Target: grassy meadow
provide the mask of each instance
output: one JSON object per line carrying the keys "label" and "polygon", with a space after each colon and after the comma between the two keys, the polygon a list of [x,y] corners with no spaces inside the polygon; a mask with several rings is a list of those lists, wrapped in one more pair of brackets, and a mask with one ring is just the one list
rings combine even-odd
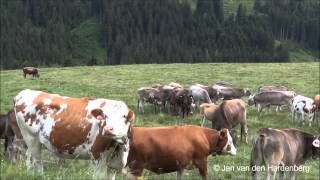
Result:
{"label": "grassy meadow", "polygon": [[[185,124],[199,124],[200,118],[198,113],[183,119],[166,114],[154,114],[151,106],[147,104],[144,115],[137,111],[137,88],[144,86],[150,86],[157,83],[177,82],[187,87],[195,83],[211,85],[220,80],[227,81],[238,86],[250,88],[254,93],[259,85],[268,84],[284,85],[299,94],[311,97],[319,93],[319,63],[260,64],[190,64],[148,65],[131,65],[95,67],[45,68],[40,69],[40,79],[34,79],[29,76],[24,80],[21,70],[1,71],[1,85],[0,110],[2,114],[7,112],[13,105],[13,98],[20,91],[27,88],[74,97],[90,97],[114,99],[125,101],[136,113],[135,126],[163,126],[174,125],[179,121]],[[282,128],[295,127],[310,133],[320,133],[320,129],[316,127],[300,126],[290,121],[288,107],[279,113],[275,113],[274,107],[272,112],[263,112],[259,117],[255,108],[247,107],[247,117],[249,133],[249,145],[238,143],[238,152],[236,156],[208,156],[208,163],[209,179],[251,179],[250,172],[237,170],[225,172],[221,170],[223,166],[245,167],[249,166],[251,146],[251,138],[258,129],[264,127]],[[92,179],[93,170],[91,161],[86,161],[77,159],[67,160],[63,166],[59,166],[55,157],[43,149],[44,175],[40,176],[26,171],[25,163],[21,161],[13,166],[1,153],[1,160],[0,179]],[[319,179],[320,160],[308,160],[304,165],[310,168],[308,172],[298,172],[296,179]],[[144,169],[143,179],[175,179],[176,173],[158,175]],[[183,171],[183,179],[201,179],[197,169]],[[0,152],[3,152],[3,140],[1,140]],[[125,177],[121,175],[116,177],[123,180]],[[237,127],[238,135],[241,127]],[[212,126],[208,121],[207,126]],[[216,170],[219,165],[220,170]]]}

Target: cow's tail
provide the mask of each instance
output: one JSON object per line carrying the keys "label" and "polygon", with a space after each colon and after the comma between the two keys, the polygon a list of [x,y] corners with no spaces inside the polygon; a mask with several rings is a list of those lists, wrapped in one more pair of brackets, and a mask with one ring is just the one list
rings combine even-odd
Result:
{"label": "cow's tail", "polygon": [[250,163],[251,169],[251,173],[254,180],[255,178],[259,172],[257,172],[257,168],[258,169],[261,167],[256,167],[263,165],[265,161],[264,158],[264,151],[266,144],[266,134],[261,133],[256,135],[255,135],[253,139],[252,145],[251,158]]}

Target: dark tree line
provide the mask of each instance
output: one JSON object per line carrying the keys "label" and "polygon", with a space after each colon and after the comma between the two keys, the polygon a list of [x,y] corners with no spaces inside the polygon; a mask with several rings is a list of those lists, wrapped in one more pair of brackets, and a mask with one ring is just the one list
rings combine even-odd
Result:
{"label": "dark tree line", "polygon": [[320,1],[316,0],[255,0],[254,8],[256,12],[261,13],[267,15],[268,21],[271,27],[272,31],[274,35],[282,40],[294,40],[304,45],[305,47],[316,50],[320,50]]}
{"label": "dark tree line", "polygon": [[[223,0],[198,0],[194,11],[186,1],[176,0],[60,0],[53,1],[39,0],[1,0],[1,63],[3,69],[19,68],[24,65],[41,66],[70,66],[77,65],[151,63],[163,63],[184,62],[188,63],[205,62],[259,62],[288,61],[288,52],[286,48],[281,46],[275,46],[275,37],[288,38],[298,41],[310,48],[319,49],[319,24],[314,15],[320,11],[311,3],[306,3],[300,0],[294,0],[288,1],[284,0],[256,1],[255,9],[259,14],[247,15],[245,6],[240,5],[236,13],[228,17],[224,17]],[[89,54],[85,57],[79,57],[78,38],[72,31],[88,19],[95,19],[97,22],[99,46],[107,52],[102,62],[97,60],[96,54]],[[291,8],[297,8],[297,14],[292,14]],[[287,2],[293,2],[289,6],[285,6]],[[290,29],[295,26],[295,30]]]}

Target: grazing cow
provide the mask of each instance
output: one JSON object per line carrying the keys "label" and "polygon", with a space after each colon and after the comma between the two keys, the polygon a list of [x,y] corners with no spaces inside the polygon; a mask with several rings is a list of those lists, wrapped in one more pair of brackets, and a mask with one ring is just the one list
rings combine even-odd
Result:
{"label": "grazing cow", "polygon": [[260,179],[260,171],[253,167],[265,165],[267,171],[267,180],[275,179],[276,172],[279,172],[279,179],[282,180],[284,179],[284,173],[283,169],[285,168],[289,170],[289,178],[290,180],[295,178],[295,174],[294,167],[297,167],[301,165],[308,159],[312,157],[320,157],[320,145],[319,136],[315,136],[311,134],[306,133],[296,129],[282,129],[262,128],[256,134],[253,139],[251,155],[251,162],[252,176],[254,180]]}
{"label": "grazing cow", "polygon": [[28,169],[34,168],[38,173],[43,173],[43,168],[41,160],[41,144],[45,146],[49,151],[60,157],[69,158],[92,159],[94,166],[94,178],[101,178],[114,179],[116,171],[121,171],[126,162],[128,153],[129,143],[128,137],[130,134],[131,124],[134,118],[134,113],[127,106],[124,102],[104,99],[73,98],[37,91],[27,89],[20,92],[15,98],[15,109],[17,122],[27,147],[27,165]]}
{"label": "grazing cow", "polygon": [[214,103],[219,99],[223,99],[223,98],[222,94],[218,93],[220,92],[218,91],[212,87],[203,85],[201,84],[196,84],[193,86],[197,86],[202,88],[206,90],[207,91],[212,102]]}
{"label": "grazing cow", "polygon": [[39,78],[40,76],[38,69],[33,67],[24,67],[23,70],[23,75],[25,79],[27,74],[32,75],[32,77],[36,77]]}
{"label": "grazing cow", "polygon": [[159,174],[164,173],[177,172],[177,179],[181,179],[182,171],[188,166],[193,165],[197,167],[201,176],[205,179],[207,179],[207,157],[211,154],[227,154],[236,155],[236,148],[235,148],[231,137],[227,129],[223,129],[219,131],[213,129],[203,128],[191,125],[187,125],[183,126],[160,127],[154,128],[134,127],[132,130],[132,137],[127,165],[131,170],[128,176],[131,179],[135,179],[142,174],[144,168]]}
{"label": "grazing cow", "polygon": [[14,135],[15,135],[10,125],[10,122],[8,114],[1,114],[0,117],[0,138],[5,140],[4,147],[4,153],[9,155],[9,158],[12,159],[13,157],[13,155],[12,155]]}
{"label": "grazing cow", "polygon": [[316,105],[314,104],[314,100],[310,98],[304,96],[298,95],[292,99],[291,114],[292,112],[292,121],[298,117],[298,113],[299,114],[301,115],[301,119],[303,124],[305,123],[305,116],[306,116],[309,122],[309,126],[310,126],[314,116],[316,108]]}
{"label": "grazing cow", "polygon": [[317,121],[317,125],[319,126],[320,110],[320,95],[318,95],[314,96],[315,111],[314,120],[315,121]]}
{"label": "grazing cow", "polygon": [[184,89],[175,89],[170,99],[170,103],[174,113],[181,113],[183,119],[185,115],[189,115],[190,111],[191,113],[191,108],[193,105],[194,100],[193,99],[191,92],[191,91]]}
{"label": "grazing cow", "polygon": [[208,93],[207,90],[204,89],[198,86],[194,85],[193,84],[190,88],[191,93],[193,97],[194,101],[196,105],[196,107],[199,107],[201,102],[208,103],[212,103],[212,102]]}
{"label": "grazing cow", "polygon": [[282,86],[267,85],[269,86],[265,85],[262,85],[264,86],[260,86],[257,91],[259,93],[263,92],[276,91],[288,91],[288,87]]}
{"label": "grazing cow", "polygon": [[248,142],[247,138],[248,130],[246,122],[246,110],[245,103],[240,99],[235,99],[233,100],[228,100],[219,105],[213,104],[214,103],[210,104],[205,103],[200,106],[200,115],[202,119],[201,126],[204,126],[205,122],[206,119],[212,122],[212,128],[219,130],[223,128],[231,129],[235,127],[239,124],[240,124],[241,128],[241,140],[243,143],[243,138],[245,139],[245,143],[249,143]]}
{"label": "grazing cow", "polygon": [[160,92],[158,89],[154,88],[147,87],[143,87],[138,89],[138,93],[139,97],[138,102],[138,106],[139,112],[145,113],[144,112],[144,103],[147,102],[153,104],[155,109],[155,113],[158,111],[160,111],[160,106],[161,108],[162,101],[160,97]]}
{"label": "grazing cow", "polygon": [[247,88],[241,88],[229,86],[223,86],[215,84],[213,87],[214,89],[220,93],[224,100],[239,99],[243,97],[244,96],[249,96],[251,93],[249,89]]}
{"label": "grazing cow", "polygon": [[[258,106],[258,111],[261,112],[265,107],[269,107],[272,105],[280,106],[285,105],[290,105],[293,97],[293,95],[289,93],[291,91],[287,91],[288,93],[281,92],[275,91],[268,91],[266,92],[262,92],[255,95],[250,95],[248,100],[248,104],[249,106],[256,105]],[[278,107],[277,110],[278,112]]]}

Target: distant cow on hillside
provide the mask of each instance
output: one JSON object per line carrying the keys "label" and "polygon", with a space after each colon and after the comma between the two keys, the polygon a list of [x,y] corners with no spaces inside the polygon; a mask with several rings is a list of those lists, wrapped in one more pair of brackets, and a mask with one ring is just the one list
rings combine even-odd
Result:
{"label": "distant cow on hillside", "polygon": [[32,77],[36,77],[39,78],[40,77],[39,70],[37,68],[33,67],[24,67],[23,70],[23,75],[25,79],[27,74],[30,75],[32,75]]}

